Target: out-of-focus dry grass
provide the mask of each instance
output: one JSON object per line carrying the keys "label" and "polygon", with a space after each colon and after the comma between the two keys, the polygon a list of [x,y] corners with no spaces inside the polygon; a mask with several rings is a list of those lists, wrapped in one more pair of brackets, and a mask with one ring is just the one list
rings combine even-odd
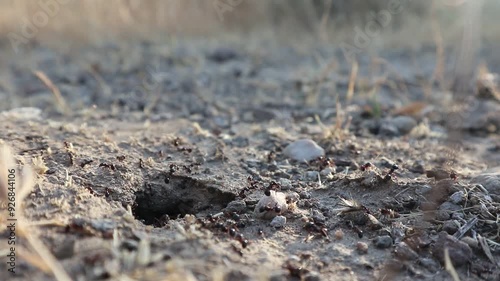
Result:
{"label": "out-of-focus dry grass", "polygon": [[[36,39],[42,41],[47,38],[67,38],[72,40],[95,41],[101,39],[132,38],[162,39],[176,35],[206,35],[211,36],[230,33],[247,34],[257,30],[269,32],[273,36],[293,38],[300,34],[311,35],[316,38],[332,40],[347,36],[353,36],[353,28],[357,23],[362,28],[370,20],[370,15],[388,7],[388,1],[374,0],[352,0],[348,1],[336,0],[295,1],[287,0],[259,1],[251,0],[152,0],[148,1],[132,0],[87,0],[83,1],[63,0],[68,4],[57,4],[59,10],[50,16],[47,24],[38,29]],[[383,32],[385,36],[394,35],[394,42],[401,42],[413,38],[426,37],[430,39],[429,31],[425,26],[429,19],[432,0],[420,1],[411,1],[401,0],[404,10],[392,20],[390,29]],[[20,32],[24,19],[32,21],[37,12],[44,11],[40,3],[58,3],[57,0],[0,0],[0,33],[4,37],[10,32]],[[451,26],[460,25],[459,8],[449,4],[464,2],[459,0],[435,1],[440,18]],[[223,21],[215,6],[221,7],[232,2],[238,4],[223,13]],[[487,5],[499,6],[492,2],[487,0]]]}

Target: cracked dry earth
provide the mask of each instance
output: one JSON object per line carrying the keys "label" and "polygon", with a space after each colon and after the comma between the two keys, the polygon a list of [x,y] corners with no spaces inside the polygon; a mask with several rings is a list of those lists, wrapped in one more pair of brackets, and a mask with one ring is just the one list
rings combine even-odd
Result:
{"label": "cracked dry earth", "polygon": [[[407,84],[405,97],[388,87],[379,88],[377,104],[369,94],[359,92],[348,106],[337,106],[334,92],[344,93],[347,85],[345,68],[335,69],[320,86],[313,81],[322,68],[304,52],[286,48],[273,47],[264,52],[247,47],[194,47],[184,46],[172,47],[168,53],[153,44],[117,51],[116,46],[105,46],[75,55],[56,55],[51,49],[34,49],[36,69],[43,71],[61,90],[72,112],[67,116],[59,114],[51,93],[28,71],[33,65],[13,65],[9,71],[18,74],[12,85],[20,94],[8,97],[8,104],[2,106],[0,139],[15,150],[19,161],[30,164],[35,157],[43,159],[34,163],[38,173],[37,184],[25,201],[25,217],[38,226],[32,228],[74,280],[452,280],[444,265],[443,251],[447,248],[461,280],[498,280],[500,177],[499,101],[493,98],[483,99],[472,95],[475,108],[462,108],[465,117],[458,127],[460,142],[450,137],[444,122],[454,107],[427,102],[424,110],[416,113],[405,106],[421,99],[423,94],[413,82],[420,76],[407,70],[387,80]],[[324,149],[325,157],[307,162],[294,161],[284,151],[289,144],[300,139],[311,139]],[[128,93],[126,89],[143,82],[145,68],[155,64],[160,70],[156,94]],[[19,258],[18,273],[12,280],[54,280],[52,276]],[[382,55],[396,64],[409,68],[405,57],[395,50]],[[42,108],[31,116],[10,110],[21,105]],[[276,204],[259,204],[260,198],[272,199],[282,193],[285,201],[277,210]],[[326,47],[317,51],[321,56],[340,59],[339,53],[329,53]],[[284,225],[271,219],[277,214],[287,219]],[[315,87],[315,103],[310,105],[310,87]],[[423,51],[419,55],[424,59],[433,55]],[[3,277],[6,270],[3,262],[0,267]],[[89,62],[90,68],[82,66],[81,61]],[[8,235],[2,228],[1,237]]]}

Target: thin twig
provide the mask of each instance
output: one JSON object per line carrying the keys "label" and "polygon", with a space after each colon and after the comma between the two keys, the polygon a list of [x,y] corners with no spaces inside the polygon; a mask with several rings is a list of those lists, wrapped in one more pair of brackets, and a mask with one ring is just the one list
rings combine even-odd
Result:
{"label": "thin twig", "polygon": [[66,115],[69,114],[70,110],[65,101],[59,89],[49,78],[46,74],[41,71],[33,71],[34,75],[38,77],[51,91],[61,112]]}

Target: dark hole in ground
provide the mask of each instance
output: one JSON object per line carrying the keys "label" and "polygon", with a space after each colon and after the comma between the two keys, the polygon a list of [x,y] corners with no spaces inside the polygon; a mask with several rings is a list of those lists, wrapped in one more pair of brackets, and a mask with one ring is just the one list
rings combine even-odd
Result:
{"label": "dark hole in ground", "polygon": [[145,224],[159,226],[165,221],[165,215],[172,219],[189,214],[195,214],[201,211],[210,211],[217,212],[224,208],[227,204],[235,199],[235,194],[223,191],[219,188],[216,185],[185,176],[169,176],[169,180],[167,184],[163,175],[159,175],[145,184],[144,188],[136,193],[136,198],[133,211],[135,217],[145,223]]}

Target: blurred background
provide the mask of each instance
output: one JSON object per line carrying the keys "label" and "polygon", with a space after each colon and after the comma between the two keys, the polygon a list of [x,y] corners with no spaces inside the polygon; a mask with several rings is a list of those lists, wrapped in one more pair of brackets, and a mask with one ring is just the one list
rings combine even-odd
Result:
{"label": "blurred background", "polygon": [[[395,94],[410,91],[413,95],[403,97],[403,102],[431,96],[432,89],[460,92],[472,85],[477,66],[483,64],[492,72],[500,73],[500,55],[495,51],[500,41],[500,0],[425,0],[421,1],[401,0],[317,0],[311,1],[289,0],[150,0],[85,0],[0,0],[1,13],[0,20],[0,64],[9,67],[0,68],[0,95],[15,95],[31,97],[30,101],[9,99],[2,108],[25,105],[47,108],[51,98],[50,92],[31,71],[42,70],[52,81],[74,105],[77,100],[86,106],[95,105],[124,104],[117,97],[142,99],[146,91],[152,104],[156,104],[162,93],[199,91],[210,86],[215,94],[234,95],[239,92],[263,93],[268,97],[280,92],[263,85],[267,81],[289,95],[292,89],[305,96],[299,104],[330,106],[336,93],[341,93],[340,99],[352,99],[354,92],[374,96],[381,96],[378,86],[383,84]],[[163,78],[155,80],[158,87],[150,91],[134,90],[149,76],[152,68]],[[210,82],[208,78],[233,83],[228,77],[229,72],[248,78],[233,89]],[[417,85],[408,90],[390,85],[390,78],[399,83]],[[46,97],[44,101],[36,101],[33,97]],[[390,97],[382,103],[392,103],[394,98]],[[319,87],[309,85],[320,81]]]}
{"label": "blurred background", "polygon": [[[302,40],[306,36],[313,42],[317,40],[336,42],[353,35],[353,27],[357,24],[366,24],[380,11],[388,10],[391,5],[398,6],[399,12],[395,14],[377,42],[378,45],[399,44],[414,46],[416,42],[423,43],[434,42],[436,36],[434,28],[439,27],[445,43],[454,44],[462,35],[464,23],[474,21],[481,25],[484,40],[499,40],[500,33],[497,29],[499,21],[500,2],[495,0],[471,1],[484,3],[481,16],[474,18],[464,18],[468,4],[466,0],[432,0],[416,1],[404,0],[392,1],[370,0],[316,0],[312,1],[290,0],[272,0],[266,1],[244,0],[153,0],[149,1],[131,0],[111,0],[107,1],[91,0],[84,1],[68,0],[1,0],[0,32],[4,37],[11,32],[21,33],[26,21],[37,24],[36,38],[31,38],[41,42],[58,44],[62,41],[70,40],[74,42],[96,42],[102,40],[141,38],[151,40],[165,40],[174,36],[211,36],[243,35],[249,36],[258,32],[259,37],[267,36],[275,39]],[[49,16],[47,20],[40,14],[41,10]]]}

